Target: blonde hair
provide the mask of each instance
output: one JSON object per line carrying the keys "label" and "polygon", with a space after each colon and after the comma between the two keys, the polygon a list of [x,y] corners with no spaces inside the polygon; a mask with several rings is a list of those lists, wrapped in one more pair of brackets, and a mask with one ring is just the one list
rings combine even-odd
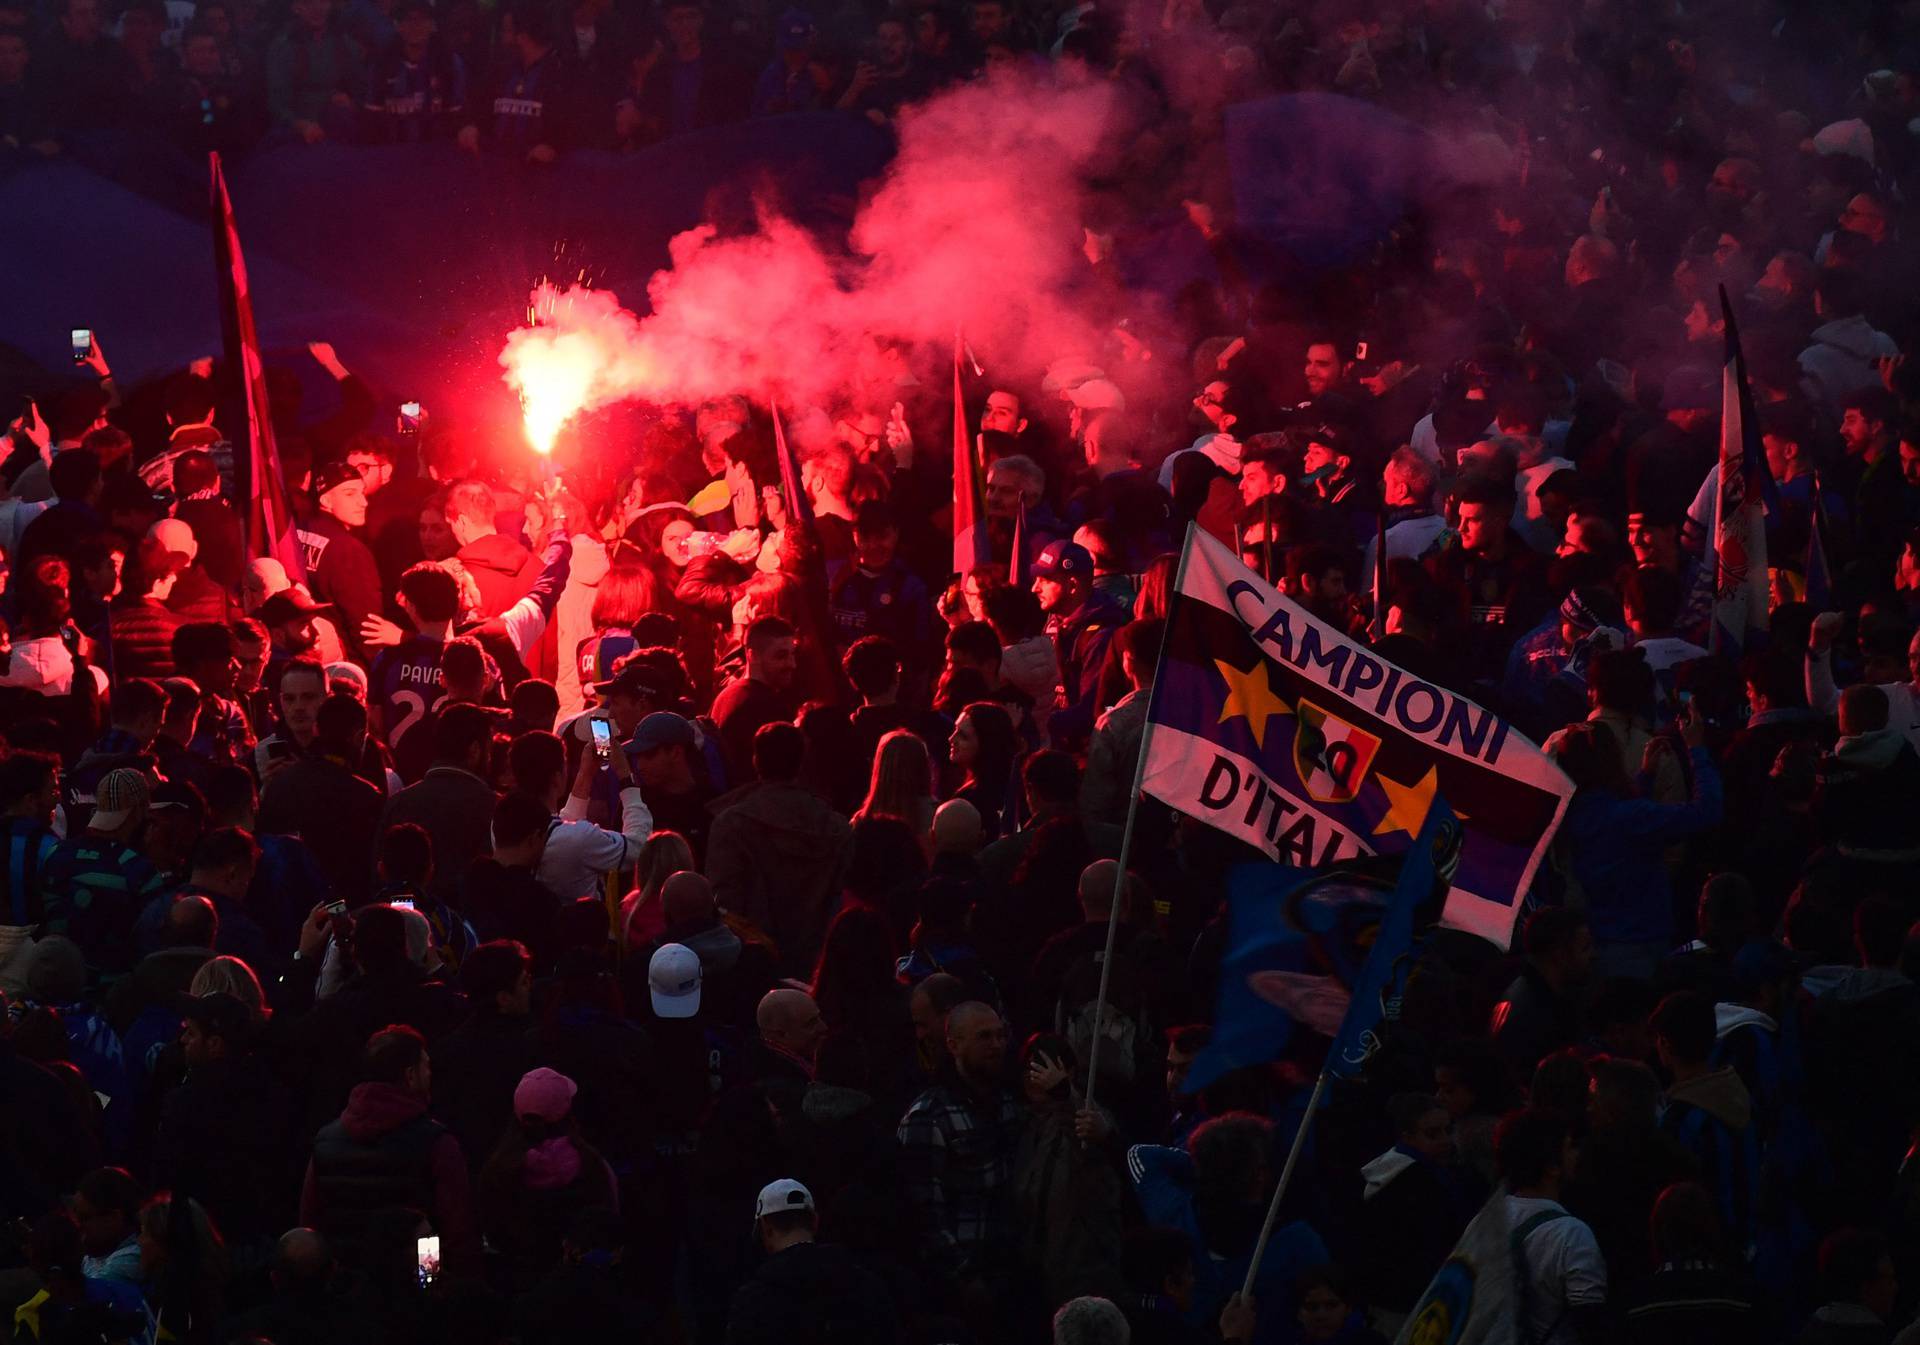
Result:
{"label": "blonde hair", "polygon": [[203,997],[218,993],[230,994],[249,1006],[257,1023],[265,1023],[271,1016],[271,1008],[266,1004],[261,983],[248,963],[236,956],[222,955],[210,959],[197,969],[188,988],[194,997]]}
{"label": "blonde hair", "polygon": [[931,827],[934,810],[931,758],[924,740],[909,730],[897,729],[887,733],[880,741],[874,759],[868,792],[855,818],[886,816],[897,818],[907,824],[917,836],[925,836]]}
{"label": "blonde hair", "polygon": [[660,891],[667,879],[679,871],[697,871],[689,841],[677,831],[655,830],[642,845],[636,863],[636,887],[623,897],[621,906],[620,937],[622,942],[631,943],[633,922],[640,910],[659,900]]}

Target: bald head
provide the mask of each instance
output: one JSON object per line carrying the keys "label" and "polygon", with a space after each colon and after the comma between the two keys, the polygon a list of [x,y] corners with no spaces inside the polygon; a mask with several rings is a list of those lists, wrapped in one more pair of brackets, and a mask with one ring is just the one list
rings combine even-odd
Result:
{"label": "bald head", "polygon": [[980,1023],[998,1020],[999,1015],[993,1007],[981,1001],[969,1000],[955,1005],[947,1014],[947,1030],[949,1035],[967,1031]]}
{"label": "bald head", "polygon": [[332,1254],[323,1236],[313,1228],[297,1227],[283,1234],[278,1241],[276,1259],[276,1275],[283,1283],[316,1284],[326,1279],[333,1267]]}
{"label": "bald head", "polygon": [[662,909],[668,932],[695,931],[710,927],[717,920],[717,908],[711,884],[706,877],[694,871],[680,871],[669,876],[661,887]]}
{"label": "bald head", "polygon": [[814,1000],[805,992],[787,988],[777,988],[764,995],[756,1009],[756,1025],[762,1040],[771,1046],[810,1061],[821,1039],[826,1035],[827,1027]]}
{"label": "bald head", "polygon": [[976,806],[964,799],[954,798],[940,805],[934,816],[932,834],[936,852],[941,854],[972,855],[979,849],[983,830],[982,818]]}
{"label": "bald head", "polygon": [[218,915],[213,903],[205,896],[190,894],[178,897],[166,911],[163,929],[164,946],[212,948],[218,939]]}
{"label": "bald head", "polygon": [[1078,885],[1078,898],[1085,917],[1089,922],[1111,919],[1116,882],[1120,871],[1117,861],[1110,859],[1098,859],[1083,868]]}

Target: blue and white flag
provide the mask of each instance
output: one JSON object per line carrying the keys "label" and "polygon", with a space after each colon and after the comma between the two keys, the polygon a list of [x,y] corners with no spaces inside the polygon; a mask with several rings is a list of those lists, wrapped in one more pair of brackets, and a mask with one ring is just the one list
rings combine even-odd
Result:
{"label": "blue and white flag", "polygon": [[1415,846],[1403,855],[1395,878],[1392,862],[1369,858],[1316,874],[1278,865],[1239,865],[1229,881],[1229,941],[1222,960],[1213,1036],[1188,1071],[1186,1087],[1195,1092],[1234,1070],[1271,1062],[1288,1050],[1298,1027],[1332,1039],[1323,1072],[1338,1079],[1357,1075],[1381,1044],[1383,1025],[1398,1018],[1400,1000],[1419,949],[1439,916],[1460,849],[1461,827],[1443,800],[1434,801]]}
{"label": "blue and white flag", "polygon": [[1437,798],[1445,798],[1462,825],[1459,861],[1441,922],[1507,947],[1516,914],[1573,790],[1551,758],[1493,712],[1393,665],[1280,594],[1211,537],[1195,528],[1189,532],[1150,705],[1142,788],[1173,808],[1256,846],[1281,864],[1318,871],[1368,855],[1398,855],[1413,847]]}
{"label": "blue and white flag", "polygon": [[1719,294],[1725,325],[1725,358],[1718,483],[1712,540],[1715,582],[1710,644],[1715,652],[1737,656],[1763,639],[1769,626],[1770,598],[1764,504],[1777,500],[1777,491],[1765,453],[1738,333],[1724,286]]}

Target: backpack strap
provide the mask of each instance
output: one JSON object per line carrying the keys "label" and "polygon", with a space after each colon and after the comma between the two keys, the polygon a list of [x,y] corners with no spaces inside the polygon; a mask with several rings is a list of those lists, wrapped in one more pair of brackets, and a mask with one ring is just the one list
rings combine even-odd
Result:
{"label": "backpack strap", "polygon": [[1536,1212],[1512,1230],[1509,1241],[1519,1311],[1517,1315],[1516,1336],[1521,1345],[1539,1345],[1553,1336],[1564,1316],[1564,1312],[1542,1336],[1535,1336],[1531,1327],[1533,1286],[1524,1248],[1527,1241],[1542,1225],[1571,1217],[1565,1209],[1547,1209]]}

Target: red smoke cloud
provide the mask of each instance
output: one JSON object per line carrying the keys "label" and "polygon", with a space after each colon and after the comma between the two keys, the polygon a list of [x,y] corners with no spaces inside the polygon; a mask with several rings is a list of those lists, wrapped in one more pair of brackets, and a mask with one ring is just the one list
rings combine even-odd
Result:
{"label": "red smoke cloud", "polygon": [[650,314],[636,318],[610,294],[542,287],[533,297],[540,324],[511,334],[499,358],[528,412],[528,434],[539,448],[569,415],[632,398],[682,406],[732,392],[797,405],[826,406],[854,382],[872,339],[946,345],[960,329],[976,349],[1030,367],[1095,348],[1092,330],[1076,311],[1074,290],[1085,270],[1080,229],[1087,182],[1118,133],[1113,94],[1105,84],[1070,84],[1026,71],[998,71],[901,113],[897,157],[851,227],[851,259],[785,219],[765,212],[751,234],[724,238],[705,225],[673,239],[670,265],[649,282]]}

